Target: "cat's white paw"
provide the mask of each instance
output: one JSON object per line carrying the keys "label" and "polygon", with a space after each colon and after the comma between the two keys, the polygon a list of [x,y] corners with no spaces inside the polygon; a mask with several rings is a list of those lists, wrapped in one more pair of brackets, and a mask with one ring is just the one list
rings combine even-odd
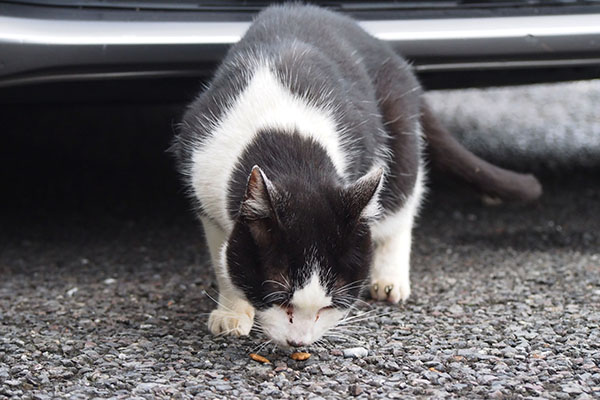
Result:
{"label": "cat's white paw", "polygon": [[393,277],[386,277],[382,278],[371,278],[370,292],[373,299],[378,300],[385,300],[390,303],[397,304],[400,300],[405,301],[410,295],[410,283],[408,279],[404,279]]}
{"label": "cat's white paw", "polygon": [[243,309],[234,311],[219,308],[212,311],[208,321],[208,327],[212,334],[217,335],[224,335],[243,336],[248,335],[253,325],[255,312],[251,306],[248,306]]}

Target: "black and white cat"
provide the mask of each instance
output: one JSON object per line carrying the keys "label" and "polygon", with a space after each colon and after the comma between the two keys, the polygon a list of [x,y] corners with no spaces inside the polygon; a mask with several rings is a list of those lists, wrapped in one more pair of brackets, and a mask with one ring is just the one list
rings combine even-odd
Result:
{"label": "black and white cat", "polygon": [[439,125],[422,99],[422,90],[409,65],[385,43],[373,38],[347,17],[312,6],[288,5],[271,7],[260,13],[242,40],[231,48],[207,89],[188,107],[173,147],[202,222],[219,287],[219,306],[210,315],[208,325],[213,334],[248,335],[256,317],[264,333],[281,346],[299,346],[311,344],[340,321],[355,301],[363,284],[368,284],[373,298],[396,303],[410,296],[409,272],[412,226],[424,193],[425,169],[423,150],[427,144],[431,161],[465,179],[486,193],[506,199],[533,200],[542,193],[536,178],[496,168],[467,151]]}

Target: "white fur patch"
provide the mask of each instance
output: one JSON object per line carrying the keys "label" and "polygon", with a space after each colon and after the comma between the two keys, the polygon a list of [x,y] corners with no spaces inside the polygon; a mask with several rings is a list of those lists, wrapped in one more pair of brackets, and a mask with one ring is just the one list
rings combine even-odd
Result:
{"label": "white fur patch", "polygon": [[345,314],[343,311],[333,308],[324,309],[332,304],[332,298],[328,296],[325,289],[321,284],[317,269],[302,288],[295,291],[290,302],[293,312],[291,316],[285,310],[278,306],[274,306],[264,311],[258,311],[257,314],[263,331],[273,340],[280,345],[287,346],[291,343],[295,343],[306,346],[321,338],[330,328],[334,327]]}
{"label": "white fur patch", "polygon": [[385,240],[397,234],[399,230],[412,230],[413,222],[417,214],[425,191],[424,178],[424,168],[419,165],[415,185],[411,194],[406,200],[404,205],[399,211],[380,220],[375,222],[371,227],[372,237],[377,242]]}
{"label": "white fur patch", "polygon": [[[384,182],[386,178],[385,173],[381,171],[382,175],[377,187],[373,196],[370,200],[367,205],[363,210],[361,214],[364,219],[371,220],[375,220],[379,217],[383,210],[382,209],[380,201],[380,193],[384,185]],[[383,166],[374,165],[371,169],[362,179],[372,179],[373,174],[379,174],[380,170],[385,171]]]}
{"label": "white fur patch", "polygon": [[234,168],[244,150],[252,141],[260,130],[272,128],[287,132],[297,132],[303,136],[312,138],[322,145],[331,159],[338,173],[343,177],[347,166],[347,161],[343,151],[335,121],[330,111],[317,108],[298,96],[291,93],[280,81],[267,65],[262,65],[256,69],[248,85],[221,119],[211,124],[215,128],[211,135],[194,151],[192,158],[191,178],[194,192],[207,214],[212,216],[228,233],[233,226],[227,212],[227,188]]}
{"label": "white fur patch", "polygon": [[318,271],[314,271],[306,285],[300,289],[295,291],[290,302],[295,308],[316,313],[321,308],[326,307],[332,304],[332,299],[330,295],[329,297],[321,283]]}

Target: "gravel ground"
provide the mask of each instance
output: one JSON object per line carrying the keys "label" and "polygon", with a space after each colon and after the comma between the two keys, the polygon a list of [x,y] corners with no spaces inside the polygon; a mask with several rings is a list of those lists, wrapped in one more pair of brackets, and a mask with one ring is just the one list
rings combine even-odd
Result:
{"label": "gravel ground", "polygon": [[[0,212],[0,396],[23,398],[340,398],[533,398],[586,399],[600,397],[600,186],[600,171],[596,168],[545,171],[543,175],[545,193],[540,203],[530,206],[484,207],[470,191],[440,175],[433,176],[431,192],[415,232],[411,299],[400,307],[368,302],[357,312],[366,319],[348,327],[347,338],[333,338],[323,348],[311,347],[309,361],[292,361],[287,351],[266,346],[259,351],[273,363],[265,366],[247,357],[266,340],[255,332],[246,338],[211,337],[206,328],[207,313],[214,307],[215,283],[208,266],[199,225],[192,219],[164,154],[169,126],[179,107],[129,107],[120,105],[99,110],[82,106],[28,109],[15,107],[2,110],[9,144],[1,152],[0,178],[4,184]],[[522,168],[530,167],[525,156]]]}

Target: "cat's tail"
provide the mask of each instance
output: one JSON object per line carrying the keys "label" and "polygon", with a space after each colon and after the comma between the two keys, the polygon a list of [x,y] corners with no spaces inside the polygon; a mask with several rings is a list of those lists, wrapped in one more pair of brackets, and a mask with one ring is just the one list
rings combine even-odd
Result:
{"label": "cat's tail", "polygon": [[421,121],[424,133],[428,146],[428,154],[433,165],[438,167],[442,170],[455,174],[487,195],[509,201],[532,202],[542,195],[542,186],[533,175],[514,172],[493,165],[480,158],[461,145],[436,119],[428,105],[423,104]]}

